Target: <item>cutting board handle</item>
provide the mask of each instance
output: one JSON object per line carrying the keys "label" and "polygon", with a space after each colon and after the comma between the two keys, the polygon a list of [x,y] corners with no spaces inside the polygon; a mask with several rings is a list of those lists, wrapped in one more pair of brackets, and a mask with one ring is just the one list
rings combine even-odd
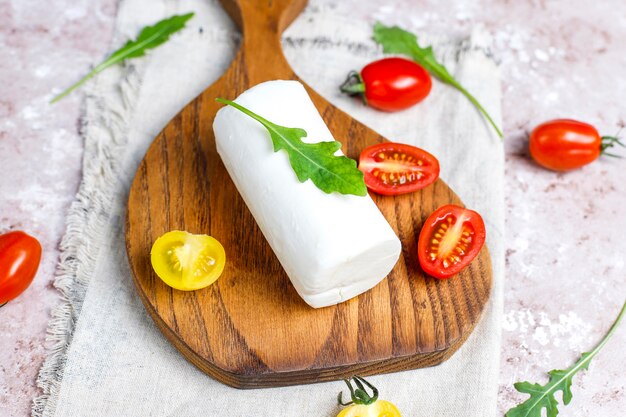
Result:
{"label": "cutting board handle", "polygon": [[308,0],[220,0],[220,2],[229,15],[235,22],[243,32],[245,37],[247,31],[249,35],[260,31],[273,33],[279,36],[284,30],[302,11],[306,5]]}
{"label": "cutting board handle", "polygon": [[281,34],[306,6],[307,0],[220,0],[222,5],[244,34],[238,55],[229,71],[237,77],[244,75],[253,86],[260,82],[275,79],[288,79],[293,78],[293,72],[283,54],[281,44]]}

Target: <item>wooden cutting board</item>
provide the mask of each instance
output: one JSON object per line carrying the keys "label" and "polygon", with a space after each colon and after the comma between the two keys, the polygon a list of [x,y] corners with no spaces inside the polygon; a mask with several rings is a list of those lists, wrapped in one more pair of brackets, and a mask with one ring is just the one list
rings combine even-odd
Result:
{"label": "wooden cutting board", "polygon": [[[418,265],[416,242],[422,223],[432,211],[444,204],[462,202],[442,180],[417,193],[396,197],[372,196],[402,241],[403,251],[399,261],[389,276],[373,289],[347,302],[322,309],[312,309],[299,297],[233,184],[216,151],[212,125],[219,104],[214,101],[215,97],[235,98],[246,89],[264,81],[276,79],[298,79],[287,63],[281,51],[280,34],[303,8],[306,0],[229,0],[222,3],[243,32],[242,44],[230,68],[219,80],[186,106],[155,139],[138,169],[129,195],[126,230],[127,252],[137,290],[148,312],[165,336],[189,361],[214,378],[228,385],[243,388],[278,386],[340,379],[354,374],[369,375],[436,365],[450,357],[462,344],[474,328],[489,297],[492,281],[490,258],[486,246],[469,268],[450,280],[438,280],[425,276]],[[203,290],[188,292],[174,290],[163,283],[152,270],[149,255],[152,244],[162,234],[174,229],[212,235],[224,245],[227,256],[226,268],[217,283]],[[338,110],[307,86],[309,93],[335,138],[344,144],[343,151],[355,159],[363,148],[386,139]]]}

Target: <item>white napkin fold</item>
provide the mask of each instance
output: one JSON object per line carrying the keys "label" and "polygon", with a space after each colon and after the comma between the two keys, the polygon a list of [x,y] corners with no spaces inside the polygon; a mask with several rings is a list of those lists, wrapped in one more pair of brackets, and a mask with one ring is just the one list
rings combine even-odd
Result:
{"label": "white napkin fold", "polygon": [[[89,86],[83,130],[85,139],[84,176],[77,199],[71,208],[57,285],[64,294],[64,303],[56,310],[49,329],[55,346],[41,371],[39,382],[45,394],[36,400],[33,411],[36,416],[255,416],[334,416],[339,411],[335,395],[345,386],[338,382],[291,387],[242,391],[230,388],[206,376],[189,363],[166,341],[147,315],[133,287],[124,247],[123,222],[127,192],[136,168],[153,138],[175,113],[225,71],[236,50],[237,31],[216,1],[198,0],[124,0],[120,2],[114,47],[137,34],[140,28],[168,16],[194,10],[196,14],[186,29],[146,57],[106,71]],[[495,416],[499,358],[504,262],[503,233],[504,229],[503,154],[502,144],[472,105],[458,92],[436,81],[430,97],[421,104],[401,113],[382,114],[340,95],[337,87],[350,69],[358,69],[381,54],[370,39],[372,22],[356,22],[310,6],[284,34],[284,50],[296,73],[331,102],[392,140],[415,144],[438,156],[442,169],[441,176],[470,207],[480,212],[486,222],[494,275],[494,289],[481,321],[464,346],[449,360],[438,367],[372,377],[384,398],[393,401],[405,416]],[[500,124],[500,86],[497,68],[485,52],[490,37],[476,32],[467,40],[420,38],[435,45],[436,53],[454,75],[477,97]]]}

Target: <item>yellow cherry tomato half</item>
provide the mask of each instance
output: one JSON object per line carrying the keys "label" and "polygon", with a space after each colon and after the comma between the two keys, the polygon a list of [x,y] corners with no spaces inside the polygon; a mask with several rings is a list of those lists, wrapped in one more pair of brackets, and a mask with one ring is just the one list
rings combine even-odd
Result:
{"label": "yellow cherry tomato half", "polygon": [[337,417],[402,417],[396,406],[390,402],[385,400],[378,400],[369,405],[355,404],[347,407],[340,412]]}
{"label": "yellow cherry tomato half", "polygon": [[218,240],[208,235],[197,235],[182,231],[170,231],[157,239],[154,243],[151,250],[151,263],[157,275],[168,285],[178,290],[191,291],[207,287],[216,281],[222,273],[225,265],[225,250]]}

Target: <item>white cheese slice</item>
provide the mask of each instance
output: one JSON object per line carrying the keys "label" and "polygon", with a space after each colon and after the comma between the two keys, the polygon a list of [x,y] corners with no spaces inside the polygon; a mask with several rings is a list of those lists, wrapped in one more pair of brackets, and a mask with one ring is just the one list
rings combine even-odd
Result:
{"label": "white cheese slice", "polygon": [[[317,308],[332,305],[349,299],[372,288],[388,274],[398,260],[401,249],[400,241],[371,198],[334,193],[326,194],[315,186],[310,180],[300,183],[290,165],[285,151],[274,152],[269,133],[261,124],[233,107],[226,106],[218,111],[213,126],[218,152],[233,181],[270,245],[300,296],[310,305]],[[279,126],[303,128],[309,134],[303,140],[311,143],[335,140],[300,82],[276,80],[260,84],[239,95],[236,102]]]}

